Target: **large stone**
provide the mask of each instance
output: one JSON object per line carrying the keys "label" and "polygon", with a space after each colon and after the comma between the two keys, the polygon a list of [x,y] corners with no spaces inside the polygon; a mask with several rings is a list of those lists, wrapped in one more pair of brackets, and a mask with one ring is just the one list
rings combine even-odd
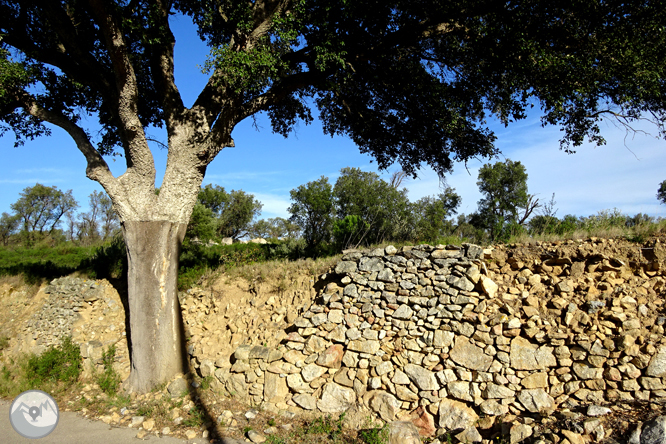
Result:
{"label": "large stone", "polygon": [[420,366],[413,364],[408,364],[404,366],[403,370],[416,386],[421,390],[439,390],[439,385],[436,380],[435,374],[427,370]]}
{"label": "large stone", "polygon": [[660,346],[656,354],[652,358],[646,370],[646,375],[648,376],[661,377],[666,376],[666,346]]}
{"label": "large stone", "polygon": [[482,275],[479,280],[479,284],[482,290],[489,298],[493,298],[496,296],[498,289],[498,285],[491,279],[487,277]]}
{"label": "large stone", "polygon": [[666,444],[666,416],[658,416],[652,420],[642,424],[638,434],[640,438],[639,444]]}
{"label": "large stone", "polygon": [[533,430],[531,426],[519,423],[516,423],[511,426],[509,433],[510,439],[510,444],[517,444],[522,443],[529,437],[533,434]]}
{"label": "large stone", "polygon": [[384,268],[383,270],[379,272],[376,279],[379,281],[384,282],[391,283],[395,282],[395,279],[394,274],[390,268]]}
{"label": "large stone", "polygon": [[394,421],[396,415],[400,410],[402,403],[401,401],[391,394],[381,390],[376,390],[365,393],[364,397],[369,407],[382,418],[386,422]]}
{"label": "large stone", "polygon": [[294,396],[293,395],[292,400],[301,407],[306,410],[314,410],[317,405],[317,399],[310,395],[306,394],[298,394]]}
{"label": "large stone", "polygon": [[592,367],[585,363],[575,362],[572,367],[574,372],[579,378],[584,380],[593,379],[601,379],[603,372],[603,368]]}
{"label": "large stone", "polygon": [[394,421],[389,424],[389,439],[388,444],[419,444],[421,443],[418,430],[416,426],[410,422],[404,421]]}
{"label": "large stone", "polygon": [[226,386],[227,391],[233,396],[237,396],[243,399],[247,396],[247,385],[245,381],[245,374],[233,374],[227,379]]}
{"label": "large stone", "polygon": [[408,320],[410,320],[413,315],[414,315],[414,312],[408,305],[404,304],[400,306],[394,312],[392,316],[397,319]]}
{"label": "large stone", "polygon": [[418,402],[419,398],[417,394],[412,391],[408,388],[402,385],[396,385],[395,388],[397,397],[401,400],[409,402]]}
{"label": "large stone", "polygon": [[509,410],[507,405],[500,404],[499,402],[494,399],[490,399],[482,402],[479,406],[480,410],[485,414],[491,416],[498,416],[506,414]]}
{"label": "large stone", "polygon": [[517,398],[522,405],[529,411],[533,413],[549,413],[553,411],[555,407],[555,400],[542,389],[526,389],[518,392]]}
{"label": "large stone", "polygon": [[544,346],[539,347],[538,345],[530,343],[528,339],[518,336],[511,341],[510,356],[511,367],[515,370],[543,370],[549,367],[555,366],[557,363],[552,347]]}
{"label": "large stone", "polygon": [[271,403],[283,402],[289,393],[289,389],[287,386],[286,378],[282,378],[277,374],[267,372],[265,373],[264,392],[264,401]]}
{"label": "large stone", "polygon": [[357,266],[356,262],[350,261],[341,261],[336,265],[335,272],[337,274],[341,274],[352,273],[357,271]]}
{"label": "large stone", "polygon": [[420,436],[429,437],[434,435],[436,431],[436,428],[433,416],[427,411],[425,407],[421,406],[415,410],[410,413],[409,417],[411,422],[417,427]]}
{"label": "large stone", "polygon": [[471,344],[468,338],[464,336],[457,336],[453,347],[450,353],[450,358],[458,364],[468,369],[486,372],[490,367],[493,361],[492,357],[484,353],[483,349],[473,344]]}
{"label": "large stone", "polygon": [[454,287],[464,291],[472,291],[474,288],[474,284],[464,277],[458,277],[454,275],[450,275],[446,280],[447,283]]}
{"label": "large stone", "polygon": [[356,403],[356,395],[353,389],[341,386],[332,382],[326,384],[324,387],[321,399],[317,402],[317,406],[323,413],[340,413],[347,410],[350,407]]}
{"label": "large stone", "polygon": [[168,385],[167,389],[169,393],[172,398],[180,397],[187,393],[188,389],[188,385],[187,380],[181,377],[178,377]]}
{"label": "large stone", "polygon": [[316,364],[323,367],[339,369],[342,363],[342,358],[344,354],[344,349],[342,345],[338,344],[331,346],[321,353],[320,354],[316,362]]}
{"label": "large stone", "polygon": [[477,443],[481,443],[483,439],[482,437],[476,428],[472,426],[467,428],[461,432],[455,435],[457,440],[462,443],[471,443],[469,444]]}
{"label": "large stone", "polygon": [[486,387],[484,391],[484,397],[491,399],[500,399],[511,398],[515,396],[515,392],[507,387],[490,382],[489,382]]}
{"label": "large stone", "polygon": [[466,381],[455,381],[447,383],[446,390],[449,396],[460,400],[472,402],[474,400],[470,392],[470,383]]}
{"label": "large stone", "polygon": [[290,374],[285,378],[287,384],[289,388],[298,393],[310,393],[312,390],[308,383],[305,382],[300,374]]}
{"label": "large stone", "polygon": [[378,272],[384,270],[384,265],[382,259],[378,257],[368,258],[364,257],[360,259],[358,269],[362,271],[373,272]]}
{"label": "large stone", "polygon": [[327,369],[323,367],[319,366],[315,364],[308,364],[302,369],[301,374],[303,378],[306,382],[310,382],[326,373]]}
{"label": "large stone", "polygon": [[532,374],[531,374],[524,378],[521,383],[523,387],[528,389],[537,388],[544,388],[548,386],[548,374],[544,372],[537,372]]}
{"label": "large stone", "polygon": [[474,425],[479,418],[475,411],[462,402],[446,399],[442,399],[440,402],[438,414],[439,414],[439,428],[445,428],[452,431],[455,430],[465,429]]}
{"label": "large stone", "polygon": [[355,351],[363,353],[374,354],[378,351],[381,346],[380,342],[377,340],[354,340],[349,342],[347,345],[347,350]]}

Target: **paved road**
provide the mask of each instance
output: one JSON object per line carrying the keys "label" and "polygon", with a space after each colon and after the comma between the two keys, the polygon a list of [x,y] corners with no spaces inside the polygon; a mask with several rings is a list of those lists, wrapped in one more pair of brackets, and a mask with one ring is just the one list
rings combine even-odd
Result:
{"label": "paved road", "polygon": [[[74,412],[60,412],[59,421],[54,431],[44,438],[38,439],[25,438],[14,431],[9,420],[9,410],[11,402],[0,400],[0,443],[5,444],[137,444],[141,441],[136,438],[137,430],[128,428],[114,428],[100,421],[93,421],[80,417]],[[158,437],[153,435],[145,439],[148,443],[161,444],[208,444],[209,441],[200,437],[193,440],[184,440],[171,437]],[[237,443],[236,441],[228,440],[229,444]]]}

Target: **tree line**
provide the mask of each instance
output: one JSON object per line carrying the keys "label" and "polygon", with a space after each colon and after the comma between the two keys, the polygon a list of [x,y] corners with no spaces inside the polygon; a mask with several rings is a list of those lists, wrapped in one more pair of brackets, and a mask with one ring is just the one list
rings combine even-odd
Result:
{"label": "tree line", "polygon": [[[595,215],[583,217],[568,214],[558,219],[554,193],[546,203],[528,192],[526,168],[520,162],[508,159],[480,167],[477,183],[482,196],[476,211],[470,214],[456,214],[462,200],[452,187],[442,184],[437,194],[410,201],[407,187],[401,187],[407,176],[403,171],[396,171],[387,182],[377,174],[352,167],[343,168],[334,185],[324,176],[291,190],[290,218],[259,219],[263,205],[254,195],[241,190],[226,191],[222,186],[209,184],[201,188],[184,237],[186,244],[219,244],[225,237],[232,242],[243,242],[253,238],[269,239],[276,243],[283,241],[299,241],[302,254],[311,255],[334,253],[346,248],[353,248],[387,242],[444,242],[453,238],[464,239],[482,244],[508,240],[522,234],[533,236],[552,235],[562,236],[577,230],[589,230],[601,227],[630,227],[658,222],[656,218],[645,214],[625,215],[618,210],[604,210]],[[53,186],[38,184],[23,190],[15,203],[11,204],[12,213],[2,213],[0,220],[0,240],[4,246],[15,244],[31,246],[47,238],[51,243],[68,241],[85,246],[100,244],[120,233],[120,224],[109,197],[104,193],[96,191],[89,195],[87,212],[75,212],[80,207],[71,190],[64,192]],[[666,205],[666,180],[657,189],[657,199]]]}

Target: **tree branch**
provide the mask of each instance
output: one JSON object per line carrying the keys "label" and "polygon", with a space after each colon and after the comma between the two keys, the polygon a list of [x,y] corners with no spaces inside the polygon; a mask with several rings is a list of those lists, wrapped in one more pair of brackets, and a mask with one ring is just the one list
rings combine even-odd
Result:
{"label": "tree branch", "polygon": [[93,14],[103,33],[106,46],[110,56],[115,77],[118,96],[117,116],[120,123],[119,127],[125,150],[128,169],[127,174],[137,174],[145,185],[154,187],[155,177],[155,169],[152,154],[148,146],[138,112],[138,100],[139,94],[136,76],[128,54],[128,50],[117,19],[104,0],[89,0]]}

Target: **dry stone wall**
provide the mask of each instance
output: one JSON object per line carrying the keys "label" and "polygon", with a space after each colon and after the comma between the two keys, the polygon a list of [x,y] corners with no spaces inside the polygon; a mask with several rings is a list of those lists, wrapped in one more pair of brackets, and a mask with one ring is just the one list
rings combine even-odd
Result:
{"label": "dry stone wall", "polygon": [[[424,435],[454,431],[462,442],[481,442],[480,427],[492,425],[494,417],[523,416],[546,416],[557,409],[604,405],[622,401],[661,402],[666,399],[666,343],[664,336],[663,297],[666,293],[663,247],[645,248],[632,257],[613,250],[612,245],[593,239],[588,242],[574,241],[508,252],[504,247],[488,251],[474,245],[452,246],[421,246],[347,252],[331,273],[322,277],[329,282],[308,309],[297,318],[279,348],[245,345],[237,348],[229,364],[201,362],[201,375],[215,375],[227,391],[271,408],[338,413],[361,405],[371,409],[385,421],[411,420]],[[532,434],[532,426],[517,423],[510,442],[519,442]],[[604,429],[591,427],[589,433],[603,440]]]}

